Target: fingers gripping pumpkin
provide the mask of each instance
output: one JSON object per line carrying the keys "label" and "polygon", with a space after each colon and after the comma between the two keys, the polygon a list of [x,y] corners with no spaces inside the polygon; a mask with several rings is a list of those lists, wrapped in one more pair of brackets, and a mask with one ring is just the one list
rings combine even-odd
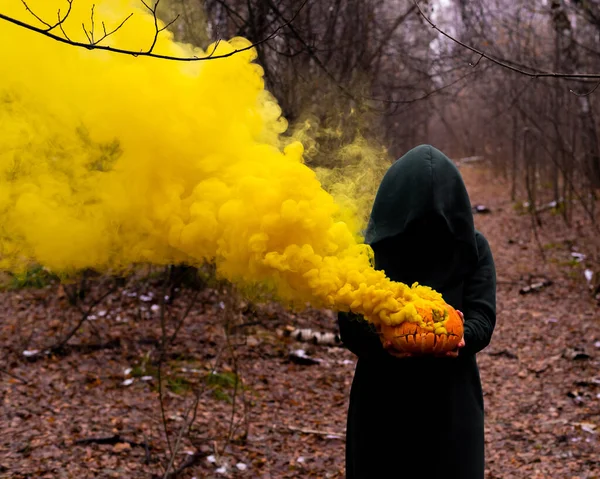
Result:
{"label": "fingers gripping pumpkin", "polygon": [[392,325],[380,324],[380,330],[382,340],[391,342],[393,347],[399,352],[417,354],[441,354],[456,350],[463,335],[463,321],[457,311],[447,304],[445,312],[434,309],[416,308],[421,320],[413,321],[405,321],[398,325]]}

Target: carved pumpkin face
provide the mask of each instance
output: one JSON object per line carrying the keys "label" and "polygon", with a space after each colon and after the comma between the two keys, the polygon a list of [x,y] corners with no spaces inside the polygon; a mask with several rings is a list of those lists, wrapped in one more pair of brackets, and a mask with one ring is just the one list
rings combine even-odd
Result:
{"label": "carved pumpkin face", "polygon": [[449,352],[456,349],[463,335],[463,322],[457,310],[446,304],[447,314],[443,314],[433,309],[424,309],[416,308],[423,321],[422,324],[406,321],[398,325],[392,326],[381,324],[382,339],[391,342],[396,350],[403,353],[424,354],[435,354]]}

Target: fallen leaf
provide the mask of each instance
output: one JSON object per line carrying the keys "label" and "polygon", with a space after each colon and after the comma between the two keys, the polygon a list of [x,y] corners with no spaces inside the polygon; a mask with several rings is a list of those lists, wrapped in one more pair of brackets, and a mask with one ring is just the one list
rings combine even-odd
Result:
{"label": "fallen leaf", "polygon": [[123,443],[118,443],[113,446],[113,451],[116,453],[120,453],[126,451],[128,451],[132,449],[130,444],[125,442]]}

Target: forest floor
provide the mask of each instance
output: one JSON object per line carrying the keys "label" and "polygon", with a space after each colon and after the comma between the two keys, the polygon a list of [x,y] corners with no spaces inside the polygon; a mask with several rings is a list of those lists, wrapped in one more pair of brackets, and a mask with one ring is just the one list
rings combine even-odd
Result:
{"label": "forest floor", "polygon": [[[197,293],[183,288],[171,304],[161,305],[164,291],[156,274],[109,291],[106,280],[96,279],[87,297],[72,307],[59,284],[0,292],[0,478],[162,478],[170,458],[174,459],[170,471],[190,463],[178,477],[342,478],[344,473],[344,435],[349,392],[356,358],[343,347],[300,343],[282,334],[288,326],[335,332],[335,316],[325,310],[292,315],[275,305],[249,306],[214,286]],[[508,199],[508,185],[482,165],[470,164],[461,167],[473,204],[484,204],[492,213],[475,215],[476,225],[488,238],[495,256],[498,278],[498,321],[492,344],[478,355],[486,410],[486,479],[541,478],[600,479],[600,317],[596,300],[590,295],[583,270],[599,270],[597,233],[576,214],[573,228],[565,228],[559,215],[543,212],[538,241],[533,237],[530,218],[519,213]],[[42,352],[61,341],[95,300],[107,296],[90,310],[91,315],[66,345],[49,355]],[[553,283],[529,294],[520,294],[520,289],[545,278]],[[162,347],[164,337],[171,337],[188,307],[190,311],[173,341]],[[314,365],[302,357],[293,360],[289,352],[300,349],[316,360]],[[580,262],[577,253],[587,255]],[[163,390],[161,407],[159,383]]]}

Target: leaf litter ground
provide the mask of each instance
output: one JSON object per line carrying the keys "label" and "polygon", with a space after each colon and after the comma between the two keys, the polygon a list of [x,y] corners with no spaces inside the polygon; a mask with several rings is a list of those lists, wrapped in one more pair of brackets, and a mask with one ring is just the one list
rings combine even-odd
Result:
{"label": "leaf litter ground", "polygon": [[[477,227],[488,237],[495,257],[498,276],[498,322],[491,345],[478,355],[485,397],[486,423],[486,479],[546,478],[600,479],[600,333],[597,301],[590,294],[584,270],[600,271],[597,233],[580,212],[575,212],[573,228],[565,228],[559,215],[544,211],[538,240],[533,236],[530,218],[512,207],[505,182],[486,167],[465,164],[461,168],[474,204],[484,204],[492,213],[475,215]],[[0,382],[0,478],[163,477],[169,454],[158,391],[158,361],[162,335],[160,314],[163,292],[160,282],[149,273],[144,281],[130,281],[93,308],[92,315],[65,347],[51,355],[37,354],[58,341],[81,317],[56,284],[40,289],[9,290],[0,294],[0,339],[2,343]],[[287,312],[275,304],[253,306],[235,300],[215,287],[201,290],[174,342],[166,348],[160,379],[163,389],[163,409],[176,469],[187,462],[179,477],[341,478],[344,470],[344,430],[355,357],[342,347],[300,343],[282,334],[288,326],[335,332],[335,316],[328,311]],[[166,309],[166,336],[173,334],[194,293],[184,289]],[[529,294],[518,293],[523,287],[548,279],[552,283]],[[108,286],[96,278],[91,295],[100,296]],[[292,360],[289,352],[300,349],[313,361]],[[196,415],[190,416],[197,397]]]}

